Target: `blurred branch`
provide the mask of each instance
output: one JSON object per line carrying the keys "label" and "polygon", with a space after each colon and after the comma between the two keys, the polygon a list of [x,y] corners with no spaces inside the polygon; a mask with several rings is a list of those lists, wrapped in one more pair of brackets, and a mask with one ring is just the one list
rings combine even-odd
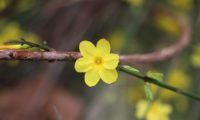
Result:
{"label": "blurred branch", "polygon": [[121,58],[121,63],[153,63],[163,61],[169,59],[173,57],[179,53],[190,43],[191,39],[191,30],[190,25],[189,25],[180,17],[172,15],[173,19],[178,22],[177,23],[181,29],[181,34],[179,40],[175,43],[170,46],[163,49],[159,51],[154,52],[145,54],[141,54],[127,55],[121,55],[120,60]]}

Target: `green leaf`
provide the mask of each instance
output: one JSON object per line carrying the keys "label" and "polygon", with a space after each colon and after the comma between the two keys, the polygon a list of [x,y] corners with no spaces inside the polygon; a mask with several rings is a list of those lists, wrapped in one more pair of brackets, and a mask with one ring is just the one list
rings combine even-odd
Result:
{"label": "green leaf", "polygon": [[153,71],[148,71],[147,73],[147,77],[155,79],[161,81],[163,81],[163,73],[161,73]]}
{"label": "green leaf", "polygon": [[141,72],[137,69],[127,65],[123,65],[122,67],[126,68],[124,69],[129,69],[129,70],[137,73]]}
{"label": "green leaf", "polygon": [[153,100],[153,93],[152,92],[150,83],[145,83],[145,84],[144,88],[147,100],[149,101]]}
{"label": "green leaf", "polygon": [[41,50],[48,51],[52,51],[54,50],[45,44],[42,44],[42,45],[34,43],[27,41],[26,40],[22,38],[23,39],[17,40],[10,40],[4,43],[6,45],[13,45],[18,44],[22,45],[22,49],[35,48],[40,48]]}
{"label": "green leaf", "polygon": [[30,46],[25,44],[20,46],[22,47],[19,49],[27,49],[32,47]]}

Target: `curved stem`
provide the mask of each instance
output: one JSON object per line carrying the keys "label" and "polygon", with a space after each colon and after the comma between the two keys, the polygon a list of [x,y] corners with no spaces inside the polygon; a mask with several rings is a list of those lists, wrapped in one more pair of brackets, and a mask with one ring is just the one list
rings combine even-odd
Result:
{"label": "curved stem", "polygon": [[120,66],[119,69],[119,70],[128,74],[136,77],[139,78],[144,81],[147,82],[154,84],[161,87],[169,90],[183,95],[187,97],[189,97],[195,100],[200,101],[200,96],[190,92],[179,89],[163,82],[149,77],[141,74],[138,72],[124,66]]}

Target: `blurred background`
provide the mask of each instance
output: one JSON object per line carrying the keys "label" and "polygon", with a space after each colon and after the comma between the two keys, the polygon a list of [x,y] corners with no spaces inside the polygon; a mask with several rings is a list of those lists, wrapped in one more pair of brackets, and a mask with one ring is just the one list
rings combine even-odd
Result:
{"label": "blurred background", "polygon": [[[101,38],[105,38],[109,40],[111,44],[113,52],[121,54],[128,54],[147,53],[160,50],[176,42],[182,33],[178,23],[171,14],[181,16],[187,23],[192,30],[192,40],[188,47],[183,51],[172,59],[157,63],[151,64],[131,64],[136,68],[140,69],[142,73],[152,70],[164,73],[164,81],[167,83],[182,89],[193,91],[200,95],[200,33],[200,19],[199,14],[200,4],[200,0],[0,0],[0,44],[10,40],[23,38],[29,41],[40,44],[45,42],[53,48],[59,51],[78,51],[78,46],[81,41],[86,39],[94,43]],[[96,86],[91,88],[87,87],[83,80],[83,75],[75,72],[73,62],[48,62],[26,61],[0,61],[0,119],[3,120],[146,120],[200,120],[200,103],[185,97],[154,86],[152,88],[156,101],[148,105],[144,90],[144,82],[137,79],[126,74],[119,72],[119,77],[117,82],[111,85],[107,85],[101,82]]]}

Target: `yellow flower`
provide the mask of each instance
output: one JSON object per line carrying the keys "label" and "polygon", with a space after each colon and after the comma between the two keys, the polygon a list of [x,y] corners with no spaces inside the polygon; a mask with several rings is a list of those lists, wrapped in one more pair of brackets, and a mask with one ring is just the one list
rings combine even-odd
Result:
{"label": "yellow flower", "polygon": [[150,104],[146,101],[144,100],[140,100],[142,101],[139,101],[136,107],[136,116],[139,120],[140,119],[146,118],[146,120],[169,120],[169,116],[172,111],[172,107],[170,105],[162,103],[161,101],[156,101],[151,104]]}
{"label": "yellow flower", "polygon": [[191,0],[169,0],[168,2],[172,3],[170,4],[172,5],[176,8],[180,10],[187,11],[191,10],[191,9],[193,6],[193,1]]}
{"label": "yellow flower", "polygon": [[116,81],[118,76],[118,74],[116,68],[118,66],[119,60],[119,55],[110,53],[110,45],[108,41],[104,39],[100,39],[97,43],[97,44],[96,48],[91,42],[85,40],[81,42],[79,46],[80,52],[83,57],[79,58],[75,63],[75,70],[78,72],[85,72],[85,82],[87,85],[91,87],[96,85],[100,79],[101,78],[105,83],[110,84]]}
{"label": "yellow flower", "polygon": [[194,51],[191,56],[190,58],[191,64],[195,67],[200,67],[200,43],[199,43],[195,46]]}
{"label": "yellow flower", "polygon": [[143,5],[144,1],[145,0],[126,0],[128,3],[134,6],[139,7]]}
{"label": "yellow flower", "polygon": [[165,32],[169,33],[170,35],[179,36],[180,32],[181,32],[179,27],[178,26],[178,25],[170,16],[162,14],[159,14],[155,16],[155,19],[154,17],[156,27],[157,27]]}
{"label": "yellow flower", "polygon": [[0,11],[6,10],[5,9],[7,6],[8,8],[8,4],[9,5],[11,1],[9,0],[0,0]]}
{"label": "yellow flower", "polygon": [[[15,22],[11,22],[6,24],[4,24],[6,25],[2,27],[5,28],[1,30],[0,33],[0,44],[2,44],[10,40],[16,40],[20,38],[23,38],[27,40],[28,41],[36,43],[40,43],[40,39],[38,35],[37,37],[37,35],[33,33],[28,31],[24,31],[20,26],[19,23]],[[3,24],[3,21],[0,21],[0,24]]]}
{"label": "yellow flower", "polygon": [[[20,0],[16,7],[17,12],[23,12],[31,9],[36,5],[36,1],[34,0]],[[30,5],[30,3],[31,3],[31,4]]]}
{"label": "yellow flower", "polygon": [[109,39],[112,46],[112,48],[114,51],[118,51],[122,49],[124,45],[125,35],[123,31],[117,30],[113,32],[110,34],[110,35]]}

